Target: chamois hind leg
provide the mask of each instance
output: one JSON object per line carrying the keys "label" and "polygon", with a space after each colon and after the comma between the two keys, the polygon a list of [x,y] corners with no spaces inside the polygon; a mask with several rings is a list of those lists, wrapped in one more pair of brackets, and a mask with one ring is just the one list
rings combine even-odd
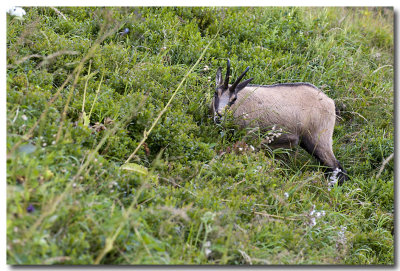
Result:
{"label": "chamois hind leg", "polygon": [[338,180],[338,184],[341,185],[348,180],[347,172],[343,168],[340,163],[336,158],[333,152],[332,147],[332,138],[327,142],[323,142],[313,138],[309,135],[308,135],[301,138],[300,145],[305,150],[316,158],[323,164],[328,167],[329,172],[335,173]]}

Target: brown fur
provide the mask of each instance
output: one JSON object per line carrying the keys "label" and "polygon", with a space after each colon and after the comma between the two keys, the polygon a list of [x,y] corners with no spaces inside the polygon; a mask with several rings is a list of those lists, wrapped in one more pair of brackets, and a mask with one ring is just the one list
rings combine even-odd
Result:
{"label": "brown fur", "polygon": [[288,141],[289,146],[281,143],[283,142],[275,141],[271,142],[272,146],[279,142],[281,147],[291,148],[296,139],[303,141],[308,141],[315,146],[323,149],[321,155],[326,165],[333,168],[337,166],[336,161],[332,149],[332,136],[336,118],[334,101],[319,90],[308,85],[297,85],[277,85],[273,87],[249,86],[240,91],[238,94],[237,100],[231,109],[234,113],[234,117],[242,128],[255,126],[267,128],[276,125],[277,128],[282,128],[284,132],[297,136]]}
{"label": "brown fur", "polygon": [[344,173],[339,174],[339,184],[347,179],[345,172],[335,157],[332,150],[332,137],[335,124],[336,114],[334,101],[312,84],[306,83],[296,83],[269,85],[247,85],[252,79],[246,80],[244,86],[239,84],[240,91],[229,85],[222,84],[221,70],[219,69],[217,73],[217,86],[216,95],[213,100],[212,106],[215,118],[222,114],[224,109],[228,107],[232,110],[236,122],[243,128],[258,127],[262,130],[267,130],[274,126],[283,130],[283,134],[270,143],[270,147],[278,147],[291,148],[298,144],[315,157],[332,171],[339,169]]}

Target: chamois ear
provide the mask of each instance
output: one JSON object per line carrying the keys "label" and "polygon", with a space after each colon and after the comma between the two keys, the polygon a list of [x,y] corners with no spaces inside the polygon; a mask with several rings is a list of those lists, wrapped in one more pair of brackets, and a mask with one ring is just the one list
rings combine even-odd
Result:
{"label": "chamois ear", "polygon": [[224,84],[224,89],[228,89],[230,76],[230,61],[231,60],[227,59],[227,67],[225,79]]}
{"label": "chamois ear", "polygon": [[222,76],[222,69],[220,66],[217,71],[216,78],[216,87],[220,87],[218,86],[222,85],[223,81]]}
{"label": "chamois ear", "polygon": [[253,81],[254,77],[249,79],[248,79],[244,81],[238,85],[237,86],[235,89],[235,93],[237,93],[243,89],[252,81]]}

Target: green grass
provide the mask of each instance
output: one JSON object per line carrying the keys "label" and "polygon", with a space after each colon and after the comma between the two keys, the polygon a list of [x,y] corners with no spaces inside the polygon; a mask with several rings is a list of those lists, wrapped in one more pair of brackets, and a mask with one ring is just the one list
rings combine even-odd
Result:
{"label": "green grass", "polygon": [[[31,7],[22,21],[7,15],[7,263],[12,265],[31,264],[345,264],[353,265],[394,264],[394,162],[390,157],[394,151],[393,54],[393,8],[224,8],[220,7],[64,8]],[[247,134],[231,124],[223,127],[214,124],[209,112],[217,67],[226,65],[227,57],[231,60],[234,78],[248,66],[256,84],[304,81],[318,86],[334,100],[340,113],[334,133],[334,152],[352,179],[340,187],[328,187],[329,180],[316,160],[300,149],[271,151],[246,149]],[[129,27],[128,35],[118,34]],[[128,169],[120,168],[129,160]]]}

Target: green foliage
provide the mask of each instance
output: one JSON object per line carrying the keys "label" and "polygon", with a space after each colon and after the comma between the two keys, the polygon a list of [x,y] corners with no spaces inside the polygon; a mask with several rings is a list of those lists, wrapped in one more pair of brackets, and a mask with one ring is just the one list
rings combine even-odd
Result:
{"label": "green foliage", "polygon": [[[388,158],[394,152],[393,95],[393,8],[209,7],[136,7],[132,8],[60,7],[29,7],[23,21],[7,16],[7,264],[269,264],[394,264],[394,162]],[[237,77],[248,65],[255,84],[304,81],[316,85],[334,99],[339,113],[333,141],[334,152],[352,179],[342,186],[328,187],[329,178],[315,160],[302,150],[258,150],[260,136],[250,139],[247,132],[228,122],[223,125],[214,125],[209,112],[216,68],[226,66],[226,58],[231,58],[233,78]],[[131,170],[121,167],[136,148],[183,79],[182,87],[130,162]],[[185,77],[211,40],[211,45],[193,71]]]}

